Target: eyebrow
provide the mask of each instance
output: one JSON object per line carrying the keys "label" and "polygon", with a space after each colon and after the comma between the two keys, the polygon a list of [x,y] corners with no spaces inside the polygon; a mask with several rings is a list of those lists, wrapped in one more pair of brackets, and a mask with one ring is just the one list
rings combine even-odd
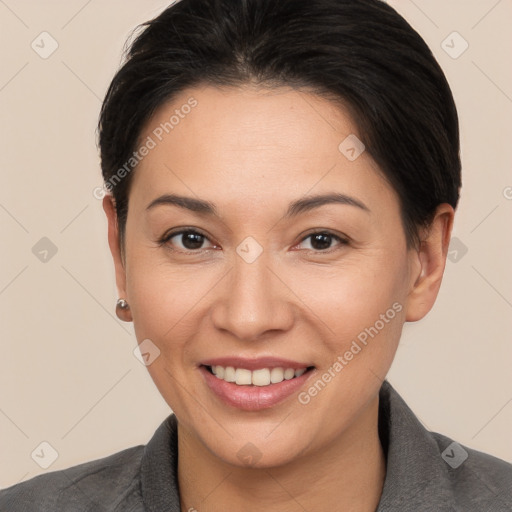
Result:
{"label": "eyebrow", "polygon": [[311,196],[307,196],[291,203],[284,217],[289,218],[328,204],[339,204],[353,206],[369,213],[370,210],[364,203],[357,199],[348,195],[339,193],[332,193],[328,194]]}
{"label": "eyebrow", "polygon": [[208,201],[172,194],[165,194],[155,199],[147,206],[146,211],[160,205],[173,205],[199,213],[213,215],[218,215],[214,204]]}
{"label": "eyebrow", "polygon": [[[287,218],[293,217],[328,204],[339,204],[353,206],[370,213],[370,209],[361,201],[353,197],[339,193],[330,193],[321,195],[307,196],[298,200],[291,202],[284,217]],[[146,211],[160,205],[172,205],[201,214],[218,216],[216,207],[212,202],[194,198],[172,194],[165,194],[155,199],[147,206]]]}

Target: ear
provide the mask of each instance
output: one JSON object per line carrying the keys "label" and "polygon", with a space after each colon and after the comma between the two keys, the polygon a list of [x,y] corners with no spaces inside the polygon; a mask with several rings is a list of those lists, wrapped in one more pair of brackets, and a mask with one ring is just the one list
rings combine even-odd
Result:
{"label": "ear", "polygon": [[[103,200],[103,208],[107,217],[108,223],[108,241],[111,253],[113,258],[115,269],[116,282],[119,298],[124,298],[129,302],[126,292],[126,276],[125,265],[121,254],[121,250],[119,244],[119,228],[114,200],[110,194],[106,194]],[[131,321],[131,318],[121,318],[126,321]]]}
{"label": "ear", "polygon": [[414,322],[421,319],[431,310],[438,295],[444,271],[454,218],[454,210],[451,205],[444,203],[437,207],[434,218],[429,228],[422,233],[420,247],[410,251],[411,286],[407,300],[406,321]]}

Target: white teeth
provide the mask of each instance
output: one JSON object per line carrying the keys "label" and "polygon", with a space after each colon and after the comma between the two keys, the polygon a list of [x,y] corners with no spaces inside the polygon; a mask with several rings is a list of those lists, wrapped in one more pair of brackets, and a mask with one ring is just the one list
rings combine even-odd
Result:
{"label": "white teeth", "polygon": [[235,368],[230,366],[225,368],[224,376],[224,380],[225,380],[228,382],[235,382],[236,380],[236,375]]}
{"label": "white teeth", "polygon": [[269,385],[271,381],[270,378],[270,370],[265,368],[266,369],[259,369],[252,372],[252,384],[253,384],[257,386],[265,386]]}
{"label": "white teeth", "polygon": [[217,378],[240,385],[245,385],[266,386],[279,383],[285,380],[289,380],[295,377],[299,377],[305,373],[307,368],[298,369],[277,367],[272,369],[264,368],[251,371],[247,369],[230,367],[232,366],[224,367],[217,365],[211,367],[212,372]]}
{"label": "white teeth", "polygon": [[270,379],[272,383],[278,383],[283,381],[284,379],[284,372],[283,368],[273,368],[270,372]]}
{"label": "white teeth", "polygon": [[245,369],[237,368],[235,372],[236,382],[237,385],[247,385],[252,383],[252,372],[249,370]]}
{"label": "white teeth", "polygon": [[294,370],[290,368],[287,368],[284,372],[284,378],[285,380],[289,380],[293,378],[295,374]]}

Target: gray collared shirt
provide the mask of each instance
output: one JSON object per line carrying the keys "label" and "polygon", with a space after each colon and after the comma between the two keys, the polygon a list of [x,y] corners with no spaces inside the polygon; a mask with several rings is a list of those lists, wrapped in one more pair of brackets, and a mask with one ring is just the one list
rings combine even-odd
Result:
{"label": "gray collared shirt", "polygon": [[[442,435],[427,431],[388,381],[384,381],[380,391],[379,414],[379,434],[386,456],[386,477],[380,502],[376,512],[507,512],[512,511],[512,464],[461,445]],[[177,475],[177,424],[175,415],[171,414],[160,426],[146,446],[135,446],[109,456],[63,470],[47,473],[0,491],[0,512],[98,512],[102,511],[131,512],[180,512],[180,505]]]}

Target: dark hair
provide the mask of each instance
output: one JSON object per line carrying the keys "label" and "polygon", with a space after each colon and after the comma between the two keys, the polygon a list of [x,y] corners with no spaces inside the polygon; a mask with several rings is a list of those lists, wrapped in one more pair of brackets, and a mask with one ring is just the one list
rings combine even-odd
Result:
{"label": "dark hair", "polygon": [[103,177],[113,195],[118,216],[120,243],[123,251],[131,173],[123,172],[123,179],[114,180],[132,156],[146,122],[159,107],[187,88],[199,85],[235,87],[250,84],[271,88],[285,86],[312,92],[348,107],[367,150],[399,196],[404,229],[409,247],[419,242],[419,228],[428,226],[438,205],[445,202],[456,208],[461,183],[458,118],[453,98],[445,76],[423,39],[399,14],[381,0],[181,0],[163,11],[158,17],[140,26],[141,31],[127,51],[125,62],[112,81],[102,106],[99,123],[99,142]]}

